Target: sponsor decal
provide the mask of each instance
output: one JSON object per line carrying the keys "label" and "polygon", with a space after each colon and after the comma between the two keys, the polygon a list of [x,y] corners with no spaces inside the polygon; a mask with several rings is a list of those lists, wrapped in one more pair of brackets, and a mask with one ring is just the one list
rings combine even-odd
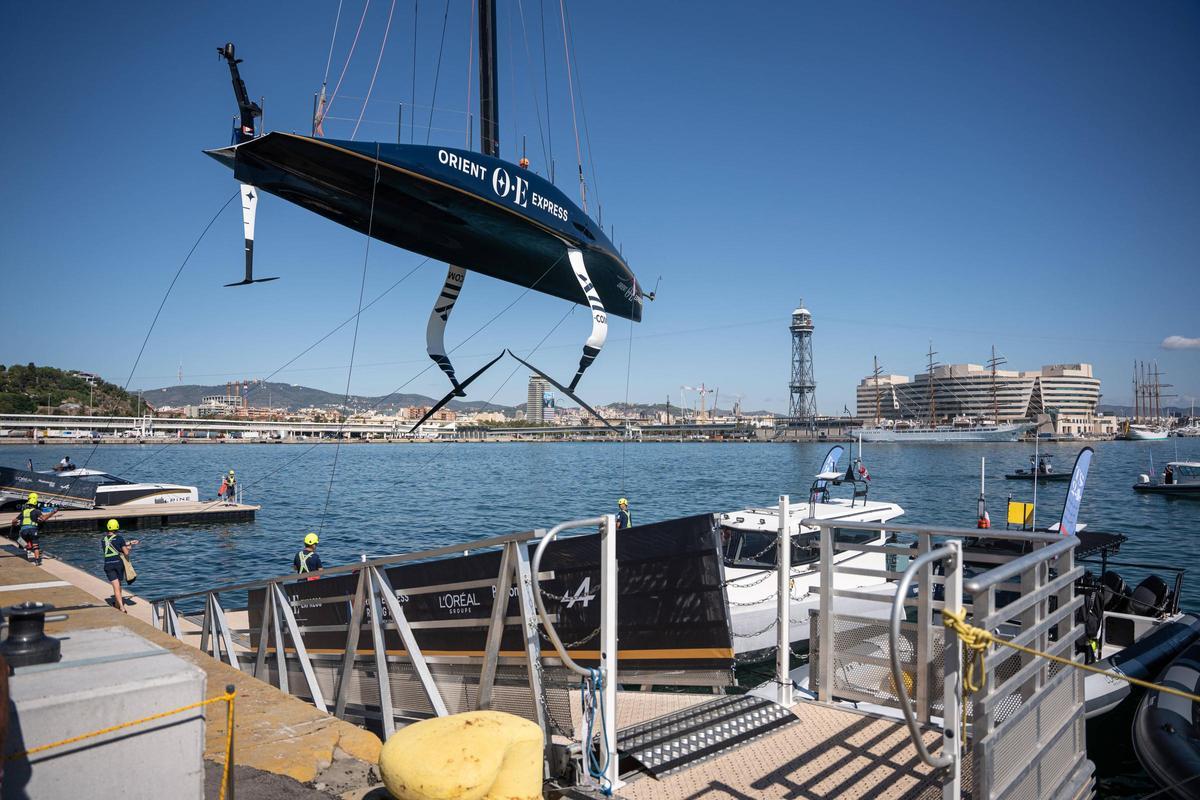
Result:
{"label": "sponsor decal", "polygon": [[510,174],[506,168],[499,166],[492,168],[459,154],[440,148],[437,156],[439,163],[473,178],[490,189],[496,197],[524,209],[535,208],[563,222],[569,221],[569,212],[565,207],[531,189],[529,180],[518,174]]}

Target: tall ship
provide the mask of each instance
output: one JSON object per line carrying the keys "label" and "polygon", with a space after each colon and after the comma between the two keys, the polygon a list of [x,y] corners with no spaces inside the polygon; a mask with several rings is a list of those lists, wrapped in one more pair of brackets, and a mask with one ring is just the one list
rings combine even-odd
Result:
{"label": "tall ship", "polygon": [[989,364],[992,374],[993,420],[978,420],[964,416],[957,416],[946,422],[939,424],[937,413],[937,389],[933,374],[937,365],[932,358],[937,354],[930,347],[928,354],[927,374],[928,378],[927,411],[924,420],[884,420],[881,414],[881,394],[879,386],[880,369],[878,359],[874,359],[875,403],[874,425],[863,427],[853,432],[862,442],[910,442],[933,443],[978,442],[1008,442],[1015,441],[1034,426],[1026,422],[999,422],[995,385],[996,368],[1005,360],[996,356],[994,347]]}
{"label": "tall ship", "polygon": [[1171,386],[1160,381],[1165,373],[1159,371],[1156,361],[1149,367],[1143,362],[1136,362],[1134,366],[1133,386],[1134,408],[1133,418],[1125,423],[1118,436],[1121,440],[1144,441],[1166,440],[1169,435],[1169,429],[1164,423],[1166,419],[1162,412],[1161,400],[1164,396],[1162,390]]}

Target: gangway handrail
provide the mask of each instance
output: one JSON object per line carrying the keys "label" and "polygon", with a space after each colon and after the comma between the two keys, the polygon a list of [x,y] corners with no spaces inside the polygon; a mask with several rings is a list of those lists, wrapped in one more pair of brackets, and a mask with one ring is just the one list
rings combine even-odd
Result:
{"label": "gangway handrail", "polygon": [[[584,678],[581,692],[599,694],[599,722],[600,758],[594,762],[591,749],[591,725],[595,718],[588,713],[585,699],[583,720],[585,733],[581,749],[588,776],[596,781],[602,794],[610,795],[621,786],[617,745],[617,564],[615,515],[607,514],[599,517],[561,523],[550,529],[539,542],[531,561],[530,577],[535,605],[542,623],[564,666]],[[570,657],[545,608],[540,585],[540,562],[546,548],[562,531],[595,526],[600,527],[600,599],[601,605],[599,666],[593,670],[582,667]]]}
{"label": "gangway handrail", "polygon": [[[904,680],[904,674],[900,660],[901,618],[911,582],[916,573],[930,563],[945,558],[953,558],[961,554],[961,542],[952,542],[919,555],[911,561],[898,583],[891,607],[889,634],[889,650],[891,673],[894,688],[899,700],[899,707],[904,717],[914,746],[922,760],[934,768],[944,768],[952,766],[956,762],[958,746],[951,755],[932,755],[926,747],[913,710]],[[923,619],[919,624],[927,624]]]}
{"label": "gangway handrail", "polygon": [[1043,562],[1055,558],[1065,552],[1072,550],[1078,544],[1077,537],[1058,534],[1054,534],[1052,543],[1045,547],[1036,549],[993,568],[964,582],[964,591],[975,594],[1004,581],[1017,576]]}
{"label": "gangway handrail", "polygon": [[534,531],[525,531],[426,550],[380,557],[353,562],[346,565],[321,569],[301,575],[291,572],[272,577],[214,587],[207,589],[148,599],[150,603],[174,602],[182,599],[269,587],[273,584],[355,573],[359,572],[365,565],[379,567],[453,554],[457,552],[481,550],[505,545],[512,542],[520,543],[530,541],[538,534]]}
{"label": "gangway handrail", "polygon": [[540,581],[540,563],[545,549],[562,531],[586,527],[594,527],[605,524],[605,516],[562,523],[551,528],[539,542],[531,561],[531,572],[533,583],[535,604],[540,618],[549,638],[557,651],[564,665],[571,671],[584,677],[591,676],[591,670],[580,666],[570,657],[544,605]]}
{"label": "gangway handrail", "polygon": [[[880,531],[890,533],[926,534],[942,537],[1000,539],[1018,541],[1053,543],[1067,538],[1063,534],[999,529],[994,528],[986,529],[944,527],[935,525],[905,524],[890,522],[879,523],[862,521],[849,521],[844,527],[867,531]],[[824,524],[839,518],[808,517],[801,521],[804,526],[821,527],[837,527]]]}

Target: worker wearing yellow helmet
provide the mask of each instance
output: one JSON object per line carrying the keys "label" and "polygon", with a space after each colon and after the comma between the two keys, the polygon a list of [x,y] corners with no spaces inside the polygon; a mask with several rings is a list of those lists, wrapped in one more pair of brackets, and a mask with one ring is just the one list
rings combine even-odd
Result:
{"label": "worker wearing yellow helmet", "polygon": [[237,482],[235,472],[232,468],[222,479],[222,483],[219,494],[223,495],[225,503],[237,503],[237,497],[236,486]]}
{"label": "worker wearing yellow helmet", "polygon": [[18,544],[23,544],[26,549],[27,558],[34,561],[37,565],[41,565],[42,561],[39,539],[40,526],[57,512],[44,513],[39,505],[39,495],[35,492],[30,492],[27,497],[27,502],[21,509],[15,521],[19,525]]}
{"label": "worker wearing yellow helmet", "polygon": [[627,498],[621,497],[618,501],[618,511],[616,517],[616,528],[619,530],[631,527],[631,516],[629,510]]}
{"label": "worker wearing yellow helmet", "polygon": [[102,540],[103,565],[105,576],[113,588],[113,596],[112,603],[115,608],[126,613],[121,587],[121,580],[127,576],[126,561],[131,551],[132,546],[138,544],[139,540],[127,540],[121,535],[118,519],[108,519],[106,526],[107,531]]}
{"label": "worker wearing yellow helmet", "polygon": [[304,547],[296,555],[293,562],[294,570],[299,574],[305,574],[323,569],[320,557],[316,552],[316,548],[319,542],[319,536],[314,532],[309,532],[304,539]]}

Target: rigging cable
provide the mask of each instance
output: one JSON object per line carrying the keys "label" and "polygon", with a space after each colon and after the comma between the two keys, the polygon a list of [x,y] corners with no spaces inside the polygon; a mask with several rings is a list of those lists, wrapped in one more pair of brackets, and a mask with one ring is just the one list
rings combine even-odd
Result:
{"label": "rigging cable", "polygon": [[326,518],[336,471],[342,436],[342,428],[349,417],[348,404],[362,310],[371,241],[376,194],[380,178],[378,165],[380,144],[376,143],[377,152],[368,223],[366,234],[366,241],[355,320],[350,359],[347,376],[343,408],[347,413],[345,419],[339,428],[326,498],[318,533],[322,533]]}
{"label": "rigging cable", "polygon": [[365,0],[364,7],[353,41],[333,92],[330,97],[329,101],[325,104],[325,111],[322,113],[318,124],[323,121],[331,108],[341,86],[356,48],[370,4],[370,0]]}
{"label": "rigging cable", "polygon": [[[526,287],[506,306],[468,336],[446,352],[452,354],[487,328],[538,286],[543,279],[557,266],[566,255],[565,252],[543,272],[530,286]],[[382,396],[366,410],[373,411],[437,365],[430,361],[420,370],[390,392]],[[263,482],[296,462],[320,445],[319,440],[285,463],[247,483],[243,484],[243,488],[249,488]],[[215,500],[207,508],[214,507],[224,501]]]}
{"label": "rigging cable", "polygon": [[[190,259],[210,229],[221,215],[240,194],[240,186],[222,205],[206,225],[191,247],[174,275],[163,296],[144,338],[136,358],[124,385],[123,390],[127,393],[138,366],[164,307],[173,289]],[[80,469],[85,470],[99,447],[100,441],[97,439]],[[68,486],[64,493],[69,493],[81,476],[76,476]],[[105,423],[106,427],[110,427],[116,418],[115,414]]]}
{"label": "rigging cable", "polygon": [[331,66],[332,56],[335,44],[343,4],[343,0],[339,0],[335,21],[327,58],[327,63],[322,83],[322,90],[326,87]]}
{"label": "rigging cable", "polygon": [[[247,399],[256,391],[261,389],[267,382],[350,323],[356,319],[401,284],[431,259],[425,258],[394,283],[361,308],[359,312],[345,320],[319,338],[299,353],[261,379],[244,395]],[[128,468],[131,473],[144,464],[147,463],[175,443],[165,443]]]}
{"label": "rigging cable", "polygon": [[[410,125],[410,144],[414,142],[415,134],[416,93],[417,71],[418,18],[419,4],[419,0],[414,0],[414,15],[413,44],[411,98],[413,106]],[[399,142],[402,136],[402,130],[398,131],[397,141]]]}
{"label": "rigging cable", "polygon": [[[570,38],[571,46],[570,56],[575,68],[575,79],[579,84],[580,110],[584,125],[585,142],[589,158],[589,164],[593,177],[592,189],[595,195],[598,209],[602,209],[602,206],[598,184],[597,172],[594,163],[592,146],[590,142],[590,133],[586,111],[586,105],[582,80],[577,58],[577,47],[575,46],[573,28],[567,16],[566,23]],[[602,227],[602,210],[600,221]]]}
{"label": "rigging cable", "polygon": [[550,159],[548,165],[550,180],[554,183],[552,136],[552,122],[548,81],[548,65],[545,35],[545,23],[544,0],[539,0],[540,27],[543,56],[543,76],[547,114],[546,125]]}
{"label": "rigging cable", "polygon": [[559,0],[564,46],[564,59],[566,63],[573,128],[576,146],[580,193],[583,212],[587,213],[586,185],[582,165],[582,156],[578,126],[576,118],[574,94],[571,61],[571,53],[568,41],[566,25],[566,16],[564,0]]}
{"label": "rigging cable", "polygon": [[[547,149],[546,132],[543,127],[543,123],[541,115],[541,100],[538,94],[533,73],[533,63],[529,45],[522,0],[518,0],[518,8],[521,21],[524,46],[526,54],[526,65],[530,75],[530,82],[535,98],[535,111],[538,122],[538,130],[543,152],[543,157],[548,171],[551,161],[551,154]],[[550,113],[547,107],[547,118]]]}
{"label": "rigging cable", "polygon": [[370,99],[377,77],[386,46],[393,14],[395,8],[396,0],[392,0],[383,36],[379,53],[372,77],[360,112],[351,136],[351,141],[355,138]]}
{"label": "rigging cable", "polygon": [[630,332],[627,355],[627,365],[625,395],[625,412],[626,418],[624,435],[621,448],[621,495],[626,496],[626,448],[629,438],[629,420],[630,408],[629,403],[631,376],[631,364],[634,330],[634,323],[631,317],[630,322]]}
{"label": "rigging cable", "polygon": [[[443,26],[439,46],[438,57],[435,72],[429,115],[429,119],[425,144],[429,144],[432,128],[433,117],[436,106],[436,98],[441,66],[443,57],[445,37],[448,23],[449,0],[446,0],[444,10]],[[414,125],[415,123],[415,107],[414,109]]]}

